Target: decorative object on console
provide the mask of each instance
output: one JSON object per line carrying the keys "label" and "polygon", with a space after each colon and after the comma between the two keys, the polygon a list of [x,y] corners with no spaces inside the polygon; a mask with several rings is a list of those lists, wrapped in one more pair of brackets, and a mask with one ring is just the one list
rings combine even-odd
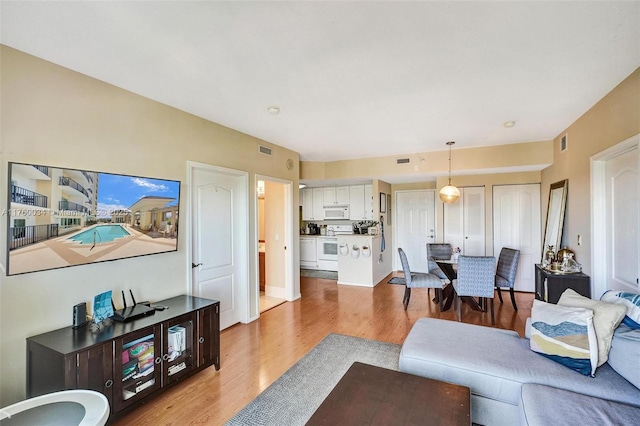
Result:
{"label": "decorative object on console", "polygon": [[584,375],[594,376],[598,361],[598,350],[596,334],[593,324],[593,311],[589,309],[568,307],[546,303],[538,300],[534,300],[531,315],[531,330],[530,349],[544,356]]}
{"label": "decorative object on console", "polygon": [[[180,186],[180,181],[126,175],[122,175],[75,169],[66,169],[40,165],[9,162],[8,166],[10,186],[8,195],[7,236],[7,275],[12,275],[147,255],[177,251],[177,241]],[[48,262],[41,262],[42,255],[47,256]],[[120,200],[115,206],[112,199]]]}

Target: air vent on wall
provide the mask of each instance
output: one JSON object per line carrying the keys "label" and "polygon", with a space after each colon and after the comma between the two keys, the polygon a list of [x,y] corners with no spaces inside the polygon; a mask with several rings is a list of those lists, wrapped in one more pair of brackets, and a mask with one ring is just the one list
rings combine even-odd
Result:
{"label": "air vent on wall", "polygon": [[567,150],[568,146],[567,134],[565,134],[561,137],[560,144],[560,148],[561,152]]}
{"label": "air vent on wall", "polygon": [[396,159],[396,165],[403,164],[409,164],[410,162],[410,158],[400,158]]}
{"label": "air vent on wall", "polygon": [[271,156],[272,154],[272,149],[268,147],[260,145],[259,146],[259,152],[263,154]]}

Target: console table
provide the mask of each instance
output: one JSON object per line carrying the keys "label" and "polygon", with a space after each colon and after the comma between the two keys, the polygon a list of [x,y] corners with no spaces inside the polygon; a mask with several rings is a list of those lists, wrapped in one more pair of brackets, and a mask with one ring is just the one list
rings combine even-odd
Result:
{"label": "console table", "polygon": [[97,391],[105,395],[109,402],[112,419],[156,396],[169,387],[212,365],[218,370],[220,366],[219,301],[182,295],[154,303],[167,309],[126,323],[114,322],[97,332],[91,332],[89,324],[78,328],[68,327],[27,338],[27,396],[32,397],[56,391],[74,389],[87,389]]}
{"label": "console table", "polygon": [[535,264],[535,295],[536,299],[556,304],[560,297],[565,290],[569,288],[586,297],[591,299],[590,281],[590,277],[583,273],[577,273],[563,274],[551,272],[544,269],[541,264]]}

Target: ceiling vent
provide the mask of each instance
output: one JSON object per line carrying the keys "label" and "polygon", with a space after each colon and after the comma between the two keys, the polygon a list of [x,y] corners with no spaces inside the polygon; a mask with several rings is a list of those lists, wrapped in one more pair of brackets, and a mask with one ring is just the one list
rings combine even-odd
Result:
{"label": "ceiling vent", "polygon": [[266,155],[272,156],[272,149],[268,147],[260,145],[259,146],[259,152]]}
{"label": "ceiling vent", "polygon": [[405,164],[409,164],[410,162],[410,158],[400,158],[396,159],[396,165]]}

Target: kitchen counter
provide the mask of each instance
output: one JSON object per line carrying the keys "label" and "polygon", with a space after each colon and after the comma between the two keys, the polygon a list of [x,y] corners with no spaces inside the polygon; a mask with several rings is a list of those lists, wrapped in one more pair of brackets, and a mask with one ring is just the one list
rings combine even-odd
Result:
{"label": "kitchen counter", "polygon": [[388,267],[383,262],[383,257],[380,249],[381,241],[381,236],[377,235],[355,234],[351,235],[338,235],[338,284],[371,287],[373,287],[385,277],[388,273]]}

